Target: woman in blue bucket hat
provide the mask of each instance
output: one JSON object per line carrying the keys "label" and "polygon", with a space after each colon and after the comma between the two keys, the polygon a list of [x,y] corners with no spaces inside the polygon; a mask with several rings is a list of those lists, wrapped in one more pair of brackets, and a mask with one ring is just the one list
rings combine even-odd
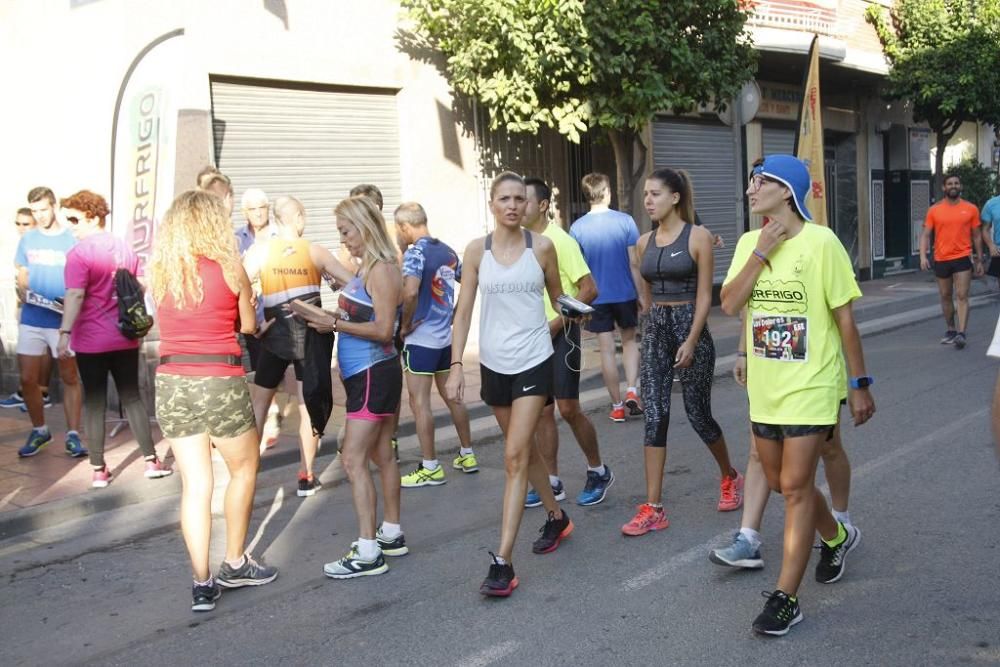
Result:
{"label": "woman in blue bucket hat", "polygon": [[841,353],[846,357],[851,387],[848,401],[855,425],[865,423],[876,411],[869,387],[874,380],[866,374],[860,337],[850,303],[861,296],[847,252],[831,229],[813,224],[805,201],[812,183],[805,163],[790,155],[770,155],[755,165],[746,193],[753,213],[770,218],[766,227],[742,235],[721,292],[722,308],[729,315],[740,315],[746,308],[747,382],[753,439],[771,489],[781,492],[786,502],[783,561],[776,589],[768,594],[764,609],[752,624],[755,632],[768,635],[783,635],[803,618],[796,595],[811,554],[814,532],[821,536],[821,556],[815,573],[818,581],[831,584],[842,577],[848,555],[860,542],[860,532],[837,522],[814,483],[820,453],[837,423],[842,388]]}

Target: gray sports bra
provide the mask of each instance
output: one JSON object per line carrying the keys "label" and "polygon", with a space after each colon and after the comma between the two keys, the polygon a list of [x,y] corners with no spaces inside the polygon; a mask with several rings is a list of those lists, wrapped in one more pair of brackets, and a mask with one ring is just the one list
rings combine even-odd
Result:
{"label": "gray sports bra", "polygon": [[661,247],[656,245],[656,231],[651,234],[640,263],[640,274],[651,286],[652,297],[654,301],[696,301],[698,266],[689,252],[689,241],[692,225],[685,223],[678,238],[670,245]]}

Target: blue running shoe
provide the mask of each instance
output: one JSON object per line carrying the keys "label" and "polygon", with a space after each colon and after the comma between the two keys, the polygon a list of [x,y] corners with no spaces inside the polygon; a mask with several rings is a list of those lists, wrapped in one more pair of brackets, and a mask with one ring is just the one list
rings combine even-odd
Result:
{"label": "blue running shoe", "polygon": [[581,506],[587,506],[599,504],[605,499],[608,488],[614,483],[615,479],[614,475],[609,466],[605,465],[605,473],[603,476],[594,471],[587,470],[587,481],[584,488],[579,494],[575,502]]}
{"label": "blue running shoe", "polygon": [[24,406],[24,400],[20,393],[21,392],[14,392],[0,402],[0,408],[18,408]]}
{"label": "blue running shoe", "polygon": [[742,532],[737,532],[732,544],[726,547],[712,550],[708,558],[714,563],[735,568],[756,569],[762,569],[764,565],[758,548],[753,546],[748,538]]}
{"label": "blue running shoe", "polygon": [[[23,400],[17,392],[10,397],[0,402],[0,407],[8,407],[10,408],[17,407],[21,413],[27,413],[28,411],[27,407]],[[42,393],[42,407],[46,409],[52,407],[52,402],[49,393]],[[22,402],[18,403],[5,404],[14,399],[16,397]]]}
{"label": "blue running shoe", "polygon": [[65,446],[65,450],[68,455],[74,458],[80,458],[88,455],[88,450],[84,447],[78,434],[74,433],[68,433],[66,437]]}
{"label": "blue running shoe", "polygon": [[[527,508],[537,507],[542,505],[542,501],[538,493],[532,487],[526,495],[525,506]],[[560,501],[565,500],[566,496],[564,486],[561,479],[557,486],[553,486],[552,489],[556,501]]]}
{"label": "blue running shoe", "polygon": [[30,457],[35,455],[52,440],[52,436],[50,432],[45,433],[41,433],[33,429],[30,433],[24,446],[18,450],[19,457]]}

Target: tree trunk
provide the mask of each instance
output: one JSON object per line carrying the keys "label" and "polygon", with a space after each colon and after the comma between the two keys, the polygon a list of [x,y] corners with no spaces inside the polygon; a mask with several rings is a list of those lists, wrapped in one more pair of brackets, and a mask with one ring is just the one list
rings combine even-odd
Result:
{"label": "tree trunk", "polygon": [[936,201],[940,201],[943,196],[944,170],[943,166],[945,149],[950,141],[955,135],[961,126],[961,120],[949,120],[942,123],[940,126],[930,128],[935,132],[936,140],[936,145],[934,191]]}
{"label": "tree trunk", "polygon": [[608,134],[614,153],[616,165],[618,206],[620,210],[636,217],[633,213],[633,203],[636,189],[640,184],[646,165],[647,148],[638,133],[631,129],[618,130],[614,129],[607,129]]}
{"label": "tree trunk", "polygon": [[944,152],[951,137],[941,132],[936,132],[936,139],[935,174],[934,185],[934,193],[935,201],[940,201],[943,196],[943,172]]}

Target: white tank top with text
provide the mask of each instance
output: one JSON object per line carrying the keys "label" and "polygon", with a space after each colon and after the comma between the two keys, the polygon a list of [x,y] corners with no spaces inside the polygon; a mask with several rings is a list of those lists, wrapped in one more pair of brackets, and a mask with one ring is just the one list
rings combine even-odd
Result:
{"label": "white tank top with text", "polygon": [[510,375],[522,372],[541,364],[554,353],[544,309],[544,273],[533,252],[530,232],[524,230],[526,247],[519,258],[510,266],[501,265],[492,254],[492,234],[486,237],[484,254],[479,270],[479,289],[482,299],[480,313],[480,363],[495,372]]}

